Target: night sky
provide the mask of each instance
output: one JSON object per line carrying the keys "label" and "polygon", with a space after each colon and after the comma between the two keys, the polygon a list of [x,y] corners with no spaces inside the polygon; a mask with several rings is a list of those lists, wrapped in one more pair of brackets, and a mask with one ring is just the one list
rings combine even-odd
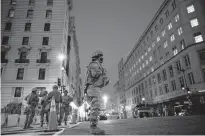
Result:
{"label": "night sky", "polygon": [[85,71],[87,66],[91,60],[91,57],[94,51],[98,49],[102,50],[104,54],[104,66],[107,70],[108,76],[111,80],[110,84],[102,90],[104,95],[105,94],[111,97],[113,96],[114,89],[113,86],[116,82],[118,78],[118,64],[121,58],[127,56],[137,42],[140,37],[156,13],[163,1],[164,0],[73,0],[73,9],[71,15],[75,16],[76,20],[75,21],[77,38],[79,45],[80,59],[82,74],[83,82],[84,84]]}

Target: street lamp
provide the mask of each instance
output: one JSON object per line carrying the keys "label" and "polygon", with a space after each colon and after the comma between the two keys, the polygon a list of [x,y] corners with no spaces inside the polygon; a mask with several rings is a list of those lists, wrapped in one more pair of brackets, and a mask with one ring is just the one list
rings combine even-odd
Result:
{"label": "street lamp", "polygon": [[63,54],[59,54],[57,58],[61,61],[62,61],[67,57]]}
{"label": "street lamp", "polygon": [[108,97],[105,95],[103,97],[105,108],[106,110],[106,105]]}

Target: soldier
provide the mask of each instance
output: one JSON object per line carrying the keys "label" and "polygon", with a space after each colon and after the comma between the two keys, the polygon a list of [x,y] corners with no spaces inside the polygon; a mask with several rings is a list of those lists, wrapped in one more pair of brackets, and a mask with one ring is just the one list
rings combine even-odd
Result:
{"label": "soldier", "polygon": [[41,127],[43,127],[44,119],[44,115],[46,115],[46,121],[48,124],[49,115],[48,117],[49,112],[47,108],[46,110],[46,105],[48,105],[48,103],[47,99],[48,95],[47,96],[48,92],[46,91],[44,91],[41,102],[42,108],[40,115],[41,115]]}
{"label": "soldier", "polygon": [[85,93],[87,93],[86,98],[90,104],[91,111],[90,114],[90,123],[91,121],[90,129],[90,133],[93,134],[104,134],[104,131],[97,127],[99,113],[100,113],[101,88],[105,86],[109,83],[109,79],[106,76],[106,72],[104,68],[102,67],[103,57],[103,53],[99,50],[95,52],[92,57],[92,61],[89,65],[87,70],[86,81]]}
{"label": "soldier", "polygon": [[35,113],[35,109],[38,104],[39,100],[37,93],[37,88],[33,88],[31,94],[27,95],[29,96],[26,96],[25,100],[28,102],[28,106],[26,108],[26,112],[25,110],[26,115],[26,119],[24,127],[24,129],[31,128],[31,126],[30,126],[33,121],[33,120]]}
{"label": "soldier", "polygon": [[51,91],[48,95],[47,102],[48,100],[48,105],[46,106],[49,106],[48,110],[50,111],[50,106],[52,98],[53,96],[55,98],[56,110],[57,118],[59,115],[59,105],[61,101],[62,103],[62,98],[61,94],[58,90],[58,86],[56,85],[53,86],[53,91]]}
{"label": "soldier", "polygon": [[59,124],[60,126],[65,112],[64,122],[65,120],[65,125],[67,125],[67,119],[69,114],[70,106],[70,102],[74,101],[73,100],[73,98],[68,95],[67,96],[68,92],[66,89],[64,92],[64,96],[62,96],[62,105],[60,111],[60,115]]}

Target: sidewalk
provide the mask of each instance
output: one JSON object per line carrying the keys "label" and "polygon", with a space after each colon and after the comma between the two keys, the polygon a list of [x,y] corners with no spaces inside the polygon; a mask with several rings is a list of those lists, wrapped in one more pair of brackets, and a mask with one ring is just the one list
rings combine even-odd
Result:
{"label": "sidewalk", "polygon": [[[22,134],[27,135],[56,135],[56,133],[58,134],[58,132],[49,132],[44,132],[45,129],[46,131],[48,127],[47,126],[41,127],[39,126],[41,125],[32,125],[33,128],[27,129],[23,129],[23,127],[14,127],[2,128],[1,131],[1,135],[18,135]],[[80,124],[81,122],[76,123],[78,124],[70,124],[69,122],[67,126],[63,125],[59,126],[60,131],[61,129],[61,134],[64,130],[65,129],[72,128]]]}

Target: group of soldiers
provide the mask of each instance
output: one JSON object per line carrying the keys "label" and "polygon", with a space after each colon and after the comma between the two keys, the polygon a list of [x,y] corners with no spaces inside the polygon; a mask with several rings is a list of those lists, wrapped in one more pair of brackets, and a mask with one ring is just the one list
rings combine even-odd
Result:
{"label": "group of soldiers", "polygon": [[[41,96],[38,95],[37,90],[38,92],[37,88],[33,88],[32,91],[29,95],[25,97],[25,101],[27,101],[27,105],[28,104],[25,111],[26,117],[25,126],[24,124],[24,129],[31,128],[30,124],[31,125],[33,121],[33,119],[35,115],[36,108],[39,104],[39,101],[40,103],[42,108],[40,113],[41,119],[41,126],[42,128],[45,121],[44,120],[44,116],[46,116],[46,121],[48,125],[49,119],[49,115],[50,111],[51,103],[52,98],[54,97],[56,106],[56,113],[59,118],[58,119],[58,126],[59,124],[60,126],[63,119],[63,116],[64,118],[65,125],[67,125],[67,121],[68,115],[69,115],[71,110],[70,103],[71,101],[72,103],[73,99],[72,97],[68,95],[68,91],[64,89],[64,93],[63,97],[60,91],[58,91],[58,86],[56,85],[53,86],[53,91],[49,92],[45,91],[41,93]],[[40,102],[39,100],[39,97],[42,97]],[[64,114],[66,116],[64,117]]]}

